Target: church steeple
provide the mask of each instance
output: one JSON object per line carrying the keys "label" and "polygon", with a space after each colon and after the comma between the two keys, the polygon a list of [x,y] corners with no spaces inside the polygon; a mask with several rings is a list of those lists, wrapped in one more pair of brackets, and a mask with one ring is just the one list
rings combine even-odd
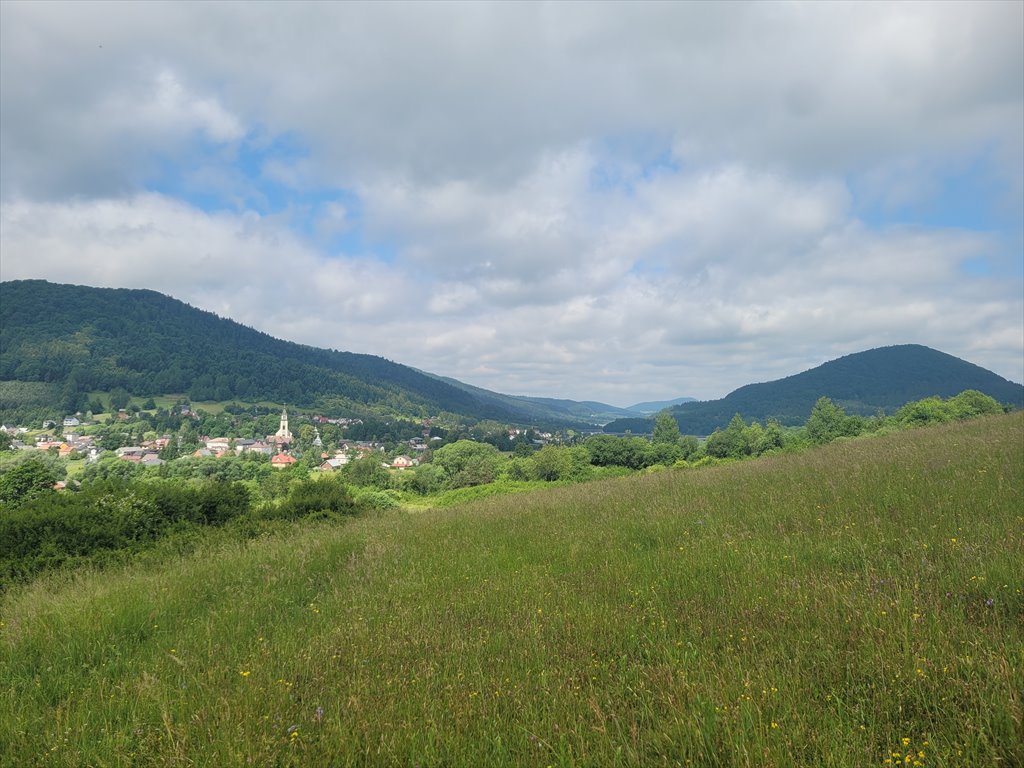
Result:
{"label": "church steeple", "polygon": [[292,435],[289,430],[288,421],[288,417],[286,408],[283,408],[280,421],[280,428],[276,433],[276,437],[285,439],[283,440],[291,443]]}

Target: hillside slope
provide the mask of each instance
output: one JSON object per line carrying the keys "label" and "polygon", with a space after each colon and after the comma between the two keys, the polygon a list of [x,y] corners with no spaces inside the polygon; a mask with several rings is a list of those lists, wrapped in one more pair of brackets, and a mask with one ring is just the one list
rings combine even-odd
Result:
{"label": "hillside slope", "polygon": [[632,411],[600,402],[512,395],[493,392],[446,377],[436,377],[441,380],[470,394],[482,401],[529,414],[538,422],[573,421],[590,425],[600,425],[615,419],[635,415]]}
{"label": "hillside slope", "polygon": [[[514,403],[478,397],[466,390],[410,368],[375,356],[321,349],[284,341],[153,291],[83,287],[33,280],[0,283],[0,380],[57,383],[69,403],[86,392],[123,387],[133,394],[187,393],[193,400],[267,400],[330,410],[380,410],[411,415],[432,415],[444,411],[469,417],[529,422],[534,414]],[[560,421],[576,422],[566,415]]]}
{"label": "hillside slope", "polygon": [[316,525],[252,542],[212,541],[195,553],[16,590],[0,601],[0,763],[15,765],[350,765],[495,766],[524,765],[882,766],[926,757],[925,765],[1020,765],[1024,638],[1019,497],[1024,414],[1013,414],[829,445],[819,450],[700,470],[678,470],[502,498],[444,512],[357,519],[343,526]]}
{"label": "hillside slope", "polygon": [[[786,426],[805,423],[818,397],[829,397],[851,414],[872,415],[880,410],[890,413],[910,401],[933,396],[949,397],[969,389],[981,391],[1002,403],[1020,407],[1024,406],[1024,386],[1009,381],[986,369],[942,352],[920,345],[896,345],[848,355],[795,375],[774,381],[743,386],[719,400],[685,403],[670,409],[684,433],[702,435],[726,426],[735,413],[739,413],[746,420],[765,421],[773,417]],[[639,431],[640,422],[613,422],[605,427],[611,432],[627,428]]]}

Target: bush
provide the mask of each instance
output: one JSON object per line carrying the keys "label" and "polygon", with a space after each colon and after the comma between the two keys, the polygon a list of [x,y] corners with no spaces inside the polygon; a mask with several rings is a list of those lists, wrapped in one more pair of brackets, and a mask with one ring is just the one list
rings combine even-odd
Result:
{"label": "bush", "polygon": [[316,479],[301,481],[293,486],[287,498],[278,505],[267,510],[267,516],[289,519],[296,519],[314,516],[318,518],[332,518],[344,515],[356,514],[358,506],[348,489],[338,481],[331,478],[320,480]]}
{"label": "bush", "polygon": [[27,501],[0,516],[0,582],[27,577],[42,570],[76,562],[99,562],[111,559],[113,552],[127,554],[138,551],[173,532],[201,526],[218,526],[250,512],[249,492],[240,484],[210,483],[198,486],[164,483],[128,483],[118,480],[105,480],[85,484],[80,493],[54,493]]}
{"label": "bush", "polygon": [[385,510],[398,508],[401,506],[400,502],[396,497],[394,491],[386,491],[371,489],[366,489],[357,492],[355,498],[358,505],[362,508],[380,510]]}

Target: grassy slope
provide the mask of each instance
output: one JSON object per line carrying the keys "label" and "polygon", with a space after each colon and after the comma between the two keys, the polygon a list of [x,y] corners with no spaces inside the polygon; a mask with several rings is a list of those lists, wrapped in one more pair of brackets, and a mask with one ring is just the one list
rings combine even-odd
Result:
{"label": "grassy slope", "polygon": [[248,544],[221,542],[194,556],[61,582],[42,582],[6,597],[0,616],[0,762],[15,765],[542,765],[865,766],[908,755],[926,766],[1024,765],[1021,692],[1024,688],[1024,515],[1024,414],[829,445],[815,452],[701,470],[668,472],[493,499],[450,510],[355,521]]}

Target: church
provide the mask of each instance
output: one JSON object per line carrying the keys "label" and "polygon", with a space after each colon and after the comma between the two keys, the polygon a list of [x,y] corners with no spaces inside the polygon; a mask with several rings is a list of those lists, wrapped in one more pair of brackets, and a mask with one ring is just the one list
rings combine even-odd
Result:
{"label": "church", "polygon": [[294,439],[289,429],[287,409],[283,408],[280,420],[280,427],[274,435],[268,435],[266,439],[267,443],[276,445],[279,452],[286,451]]}

